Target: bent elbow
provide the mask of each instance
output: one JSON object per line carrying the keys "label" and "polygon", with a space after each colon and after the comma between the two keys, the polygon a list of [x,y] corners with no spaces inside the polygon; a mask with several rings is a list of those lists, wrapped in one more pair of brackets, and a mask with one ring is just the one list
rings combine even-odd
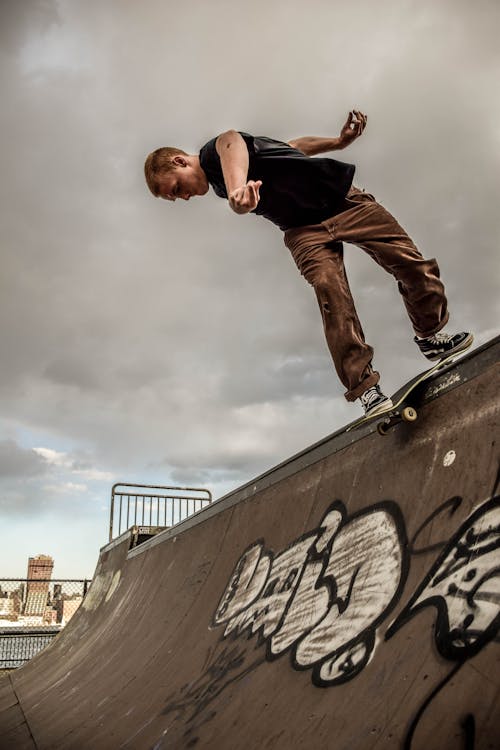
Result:
{"label": "bent elbow", "polygon": [[294,139],[296,140],[291,140],[287,142],[290,147],[301,152],[302,153],[306,155],[308,155],[303,139]]}

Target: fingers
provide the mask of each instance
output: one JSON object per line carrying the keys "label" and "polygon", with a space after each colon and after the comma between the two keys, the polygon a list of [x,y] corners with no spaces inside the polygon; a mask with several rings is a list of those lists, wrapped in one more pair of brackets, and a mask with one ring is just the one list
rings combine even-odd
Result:
{"label": "fingers", "polygon": [[254,181],[250,180],[247,184],[246,188],[248,189],[251,202],[253,204],[252,208],[256,207],[260,199],[260,188],[262,184],[262,180]]}
{"label": "fingers", "polygon": [[349,113],[346,121],[342,128],[340,136],[341,148],[345,147],[351,143],[362,134],[366,126],[367,120],[367,116],[359,110],[351,110]]}
{"label": "fingers", "polygon": [[359,110],[352,110],[349,114],[348,123],[349,121],[349,127],[353,132],[356,136],[361,135],[366,126],[367,120],[367,116]]}
{"label": "fingers", "polygon": [[353,111],[350,111],[346,120],[343,126],[342,127],[341,132],[345,134],[349,134],[351,132],[353,123],[353,115],[354,117]]}
{"label": "fingers", "polygon": [[261,180],[255,181],[249,180],[246,184],[232,191],[229,197],[229,202],[232,210],[239,214],[247,213],[253,210],[258,205],[260,198],[260,188],[262,184]]}

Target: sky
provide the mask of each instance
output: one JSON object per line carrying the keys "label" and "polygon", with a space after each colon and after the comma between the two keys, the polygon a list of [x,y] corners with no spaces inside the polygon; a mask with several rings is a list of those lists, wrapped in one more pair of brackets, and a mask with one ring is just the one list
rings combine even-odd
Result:
{"label": "sky", "polygon": [[[335,157],[356,164],[355,184],[373,193],[398,219],[426,257],[437,257],[449,299],[452,331],[473,330],[478,345],[498,335],[499,233],[498,186],[500,139],[498,30],[500,7],[495,0],[360,0],[348,3],[337,0],[254,0],[253,4],[224,0],[180,2],[153,0],[3,0],[0,6],[1,163],[0,416],[0,577],[24,577],[29,555],[48,554],[55,558],[55,577],[90,578],[107,535],[110,488],[116,482],[209,487],[216,499],[361,415],[360,405],[346,403],[327,351],[314,292],[299,275],[275,225],[253,215],[237,216],[214,193],[175,204],[153,198],[144,186],[143,163],[148,152],[161,145],[176,145],[195,155],[207,140],[231,128],[285,140],[305,135],[335,136],[353,107],[368,114],[364,136]],[[393,280],[357,247],[345,246],[346,267],[359,314],[386,392],[392,392],[425,367]]]}

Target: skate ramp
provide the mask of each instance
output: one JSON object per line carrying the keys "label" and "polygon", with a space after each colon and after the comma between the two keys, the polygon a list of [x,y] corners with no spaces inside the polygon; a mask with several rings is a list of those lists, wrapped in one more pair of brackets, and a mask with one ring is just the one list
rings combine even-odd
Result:
{"label": "skate ramp", "polygon": [[472,353],[425,385],[417,423],[399,425],[382,438],[372,423],[355,432],[339,431],[217,502],[189,520],[130,551],[129,532],[102,549],[93,583],[79,612],[52,645],[25,666],[0,681],[0,748],[11,750],[82,750],[212,748],[220,750],[315,748],[370,750],[405,748],[484,750],[499,747],[499,696],[500,514],[498,493],[498,367],[499,339]]}

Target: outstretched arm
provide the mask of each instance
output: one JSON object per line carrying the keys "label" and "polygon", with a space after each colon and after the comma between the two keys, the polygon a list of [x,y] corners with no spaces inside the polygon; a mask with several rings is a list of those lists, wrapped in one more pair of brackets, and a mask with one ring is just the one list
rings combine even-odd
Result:
{"label": "outstretched arm", "polygon": [[288,142],[289,145],[303,152],[305,155],[312,156],[330,151],[340,150],[346,147],[362,134],[366,125],[367,119],[366,115],[359,111],[354,110],[349,113],[348,117],[341,130],[340,136],[336,137],[326,138],[311,136],[301,137]]}
{"label": "outstretched arm", "polygon": [[216,150],[219,155],[230,207],[238,214],[244,214],[253,210],[260,200],[259,191],[262,181],[248,180],[249,157],[247,145],[241,135],[236,130],[229,130],[218,137],[216,141]]}

